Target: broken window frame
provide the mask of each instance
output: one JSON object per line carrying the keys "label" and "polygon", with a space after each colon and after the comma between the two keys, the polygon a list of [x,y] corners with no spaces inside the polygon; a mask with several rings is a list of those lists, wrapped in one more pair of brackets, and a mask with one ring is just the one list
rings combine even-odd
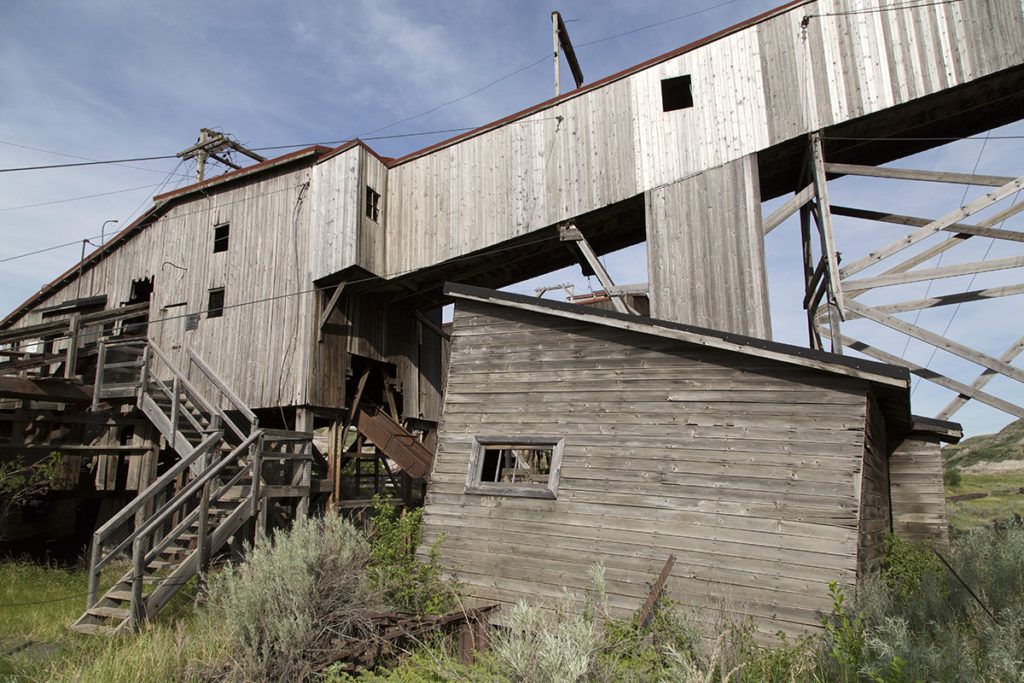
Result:
{"label": "broken window frame", "polygon": [[[564,437],[499,435],[497,436],[475,436],[472,445],[467,473],[465,493],[473,495],[509,496],[552,499],[557,498],[562,457],[564,446]],[[526,482],[489,482],[481,481],[486,451],[498,446],[513,449],[540,450],[551,450],[551,458],[547,483]]]}
{"label": "broken window frame", "polygon": [[380,199],[380,194],[367,184],[366,189],[366,200],[365,213],[367,218],[379,223],[380,207],[379,209]]}
{"label": "broken window frame", "polygon": [[213,226],[213,253],[223,253],[228,251],[230,242],[230,222],[223,222]]}
{"label": "broken window frame", "polygon": [[[223,317],[224,313],[226,298],[226,292],[224,287],[218,287],[209,289],[206,315],[207,319]],[[220,301],[219,306],[215,305],[215,297],[219,295]]]}

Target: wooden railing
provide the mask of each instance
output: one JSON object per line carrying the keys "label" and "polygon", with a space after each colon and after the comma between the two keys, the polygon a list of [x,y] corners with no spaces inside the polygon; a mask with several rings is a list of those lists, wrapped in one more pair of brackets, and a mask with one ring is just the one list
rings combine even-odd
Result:
{"label": "wooden railing", "polygon": [[[12,360],[0,362],[0,374],[25,374],[33,371],[40,376],[51,375],[51,367],[63,362],[63,376],[68,379],[81,375],[78,366],[79,354],[82,348],[94,345],[104,339],[131,336],[126,324],[116,325],[129,319],[148,315],[149,303],[141,303],[129,306],[86,314],[72,313],[67,319],[0,331],[0,356]],[[29,346],[43,346],[41,351],[26,351]],[[105,329],[112,324],[112,329]]]}
{"label": "wooden railing", "polygon": [[204,458],[222,442],[222,432],[216,432],[209,435],[191,455],[180,460],[98,529],[93,536],[90,560],[87,606],[92,607],[96,601],[99,582],[103,568],[116,558],[121,552],[132,546],[140,528],[149,519],[170,507],[175,497],[181,493],[175,488],[182,478],[186,477],[192,464]]}

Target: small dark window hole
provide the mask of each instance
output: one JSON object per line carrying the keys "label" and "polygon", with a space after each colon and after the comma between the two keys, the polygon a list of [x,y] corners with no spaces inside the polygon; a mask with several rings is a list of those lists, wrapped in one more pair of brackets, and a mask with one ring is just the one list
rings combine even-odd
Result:
{"label": "small dark window hole", "polygon": [[229,233],[230,225],[226,223],[214,227],[213,253],[225,252],[228,250],[229,240]]}
{"label": "small dark window hole", "polygon": [[223,317],[225,297],[225,292],[224,288],[216,288],[209,290],[209,294],[207,310],[207,318]]}
{"label": "small dark window hole", "polygon": [[663,111],[667,112],[682,109],[693,107],[693,100],[691,86],[691,78],[690,74],[661,80],[661,85],[663,104]]}

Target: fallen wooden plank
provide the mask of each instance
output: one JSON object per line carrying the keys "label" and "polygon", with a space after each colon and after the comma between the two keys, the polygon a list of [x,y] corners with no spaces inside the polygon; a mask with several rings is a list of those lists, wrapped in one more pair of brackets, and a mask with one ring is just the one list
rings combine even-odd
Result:
{"label": "fallen wooden plank", "polygon": [[655,606],[663,591],[676,559],[674,555],[669,555],[658,578],[652,586],[649,594],[646,600],[638,612],[638,625],[640,629],[644,628],[650,620],[654,613]]}

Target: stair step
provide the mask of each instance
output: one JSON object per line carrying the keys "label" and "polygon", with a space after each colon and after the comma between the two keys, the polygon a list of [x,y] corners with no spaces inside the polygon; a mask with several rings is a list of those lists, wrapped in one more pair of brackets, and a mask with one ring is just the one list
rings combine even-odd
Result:
{"label": "stair step", "polygon": [[105,593],[103,597],[124,602],[131,602],[132,594],[130,590],[111,590]]}
{"label": "stair step", "polygon": [[155,560],[150,562],[148,566],[156,570],[171,568],[176,568],[180,565],[181,561],[175,561]]}
{"label": "stair step", "polygon": [[100,635],[111,636],[116,633],[116,628],[107,625],[97,624],[82,624],[74,624],[71,628],[77,632],[89,635]]}
{"label": "stair step", "polygon": [[129,610],[121,608],[100,606],[95,606],[87,610],[88,614],[99,617],[117,619],[127,619],[130,614]]}

